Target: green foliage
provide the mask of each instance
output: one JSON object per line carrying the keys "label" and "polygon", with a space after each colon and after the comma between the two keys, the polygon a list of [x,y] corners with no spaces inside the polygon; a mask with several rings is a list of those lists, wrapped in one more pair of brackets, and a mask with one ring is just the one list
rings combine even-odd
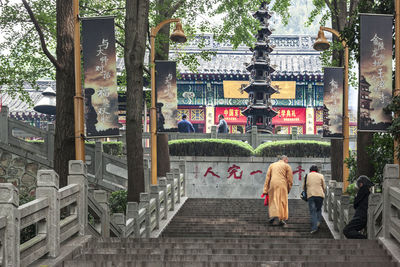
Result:
{"label": "green foliage", "polygon": [[181,139],[179,140],[175,140],[169,141],[169,147],[170,155],[175,156],[212,156],[243,157],[251,156],[253,153],[253,148],[248,144],[241,141],[232,140],[226,139]]}
{"label": "green foliage", "polygon": [[119,191],[115,191],[112,193],[111,194],[109,198],[109,204],[111,213],[126,213],[127,197],[127,191],[125,190],[121,190]]}
{"label": "green foliage", "polygon": [[349,170],[349,174],[348,179],[349,182],[352,183],[357,179],[357,153],[354,151],[349,151],[349,157],[345,158],[344,162]]}
{"label": "green foliage", "polygon": [[289,157],[322,157],[322,158],[330,156],[330,143],[326,142],[317,141],[299,140],[288,140],[286,141],[282,141],[268,142],[261,145],[255,149],[254,153],[256,156],[269,157],[275,157],[279,155],[286,155]]}
{"label": "green foliage", "polygon": [[385,165],[393,163],[393,149],[394,143],[393,138],[391,134],[381,133],[375,133],[373,136],[372,145],[366,148],[367,153],[371,160],[370,164],[371,163],[374,167],[375,172],[373,177],[370,178],[373,183],[380,185],[383,181],[383,170]]}
{"label": "green foliage", "polygon": [[356,197],[357,191],[356,184],[354,183],[350,183],[352,184],[349,184],[346,190],[346,192],[350,197],[350,203],[353,203],[354,201],[355,195]]}
{"label": "green foliage", "polygon": [[[115,156],[122,156],[123,154],[123,146],[122,142],[118,141],[119,142],[102,142],[103,146],[103,151],[108,154]],[[89,142],[85,142],[85,144],[90,146],[93,147],[95,146],[95,142],[91,141]]]}

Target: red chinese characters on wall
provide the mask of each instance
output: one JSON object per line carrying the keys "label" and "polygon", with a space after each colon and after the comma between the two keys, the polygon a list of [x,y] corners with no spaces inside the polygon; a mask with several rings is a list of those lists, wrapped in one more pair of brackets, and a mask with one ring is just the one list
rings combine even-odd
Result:
{"label": "red chinese characters on wall", "polygon": [[[243,175],[243,171],[240,166],[233,164],[233,165],[229,167],[227,171],[228,173],[227,179],[231,178],[232,177],[235,179],[242,179]],[[221,178],[221,176],[216,173],[212,170],[212,167],[208,167],[206,171],[203,176],[206,177],[209,175],[219,178]],[[259,173],[262,174],[262,171],[260,170],[250,171],[250,175],[255,175]]]}

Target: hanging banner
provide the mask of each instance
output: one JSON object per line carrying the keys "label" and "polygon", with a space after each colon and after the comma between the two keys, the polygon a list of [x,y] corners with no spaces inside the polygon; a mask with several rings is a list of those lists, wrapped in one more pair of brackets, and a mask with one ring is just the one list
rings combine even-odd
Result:
{"label": "hanging banner", "polygon": [[358,126],[358,130],[363,131],[385,131],[391,124],[392,119],[390,114],[385,113],[383,109],[391,102],[392,94],[392,35],[393,19],[391,15],[361,14],[360,17],[360,62],[359,66],[360,70],[359,85]]}
{"label": "hanging banner", "polygon": [[118,107],[117,79],[116,70],[116,56],[115,43],[114,18],[108,17],[99,17],[99,18],[82,19],[82,39],[84,66],[85,108],[86,135],[90,137],[100,136],[99,137],[119,135],[119,127],[118,118],[119,114]]}
{"label": "hanging banner", "polygon": [[243,115],[242,116],[241,109],[237,107],[215,107],[214,122],[217,123],[219,122],[218,116],[222,114],[224,117],[225,121],[229,124],[236,124],[245,125],[247,121],[247,117]]}
{"label": "hanging banner", "polygon": [[178,112],[177,107],[177,94],[176,71],[176,62],[170,61],[156,61],[156,80],[157,102],[157,130],[162,132],[163,131],[171,131],[177,128],[177,124],[180,119],[177,119]]}
{"label": "hanging banner", "polygon": [[326,67],[328,68],[324,68],[324,77],[323,116],[323,137],[332,137],[343,138],[343,103],[344,81],[344,69],[342,68]]}

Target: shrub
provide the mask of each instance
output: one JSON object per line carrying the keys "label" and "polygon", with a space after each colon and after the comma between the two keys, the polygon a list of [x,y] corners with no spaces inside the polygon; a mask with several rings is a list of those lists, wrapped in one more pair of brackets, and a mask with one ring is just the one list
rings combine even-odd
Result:
{"label": "shrub", "polygon": [[328,142],[315,141],[299,140],[289,140],[285,141],[281,141],[269,142],[262,144],[253,151],[256,156],[269,157],[275,157],[279,155],[285,155],[289,157],[330,157],[330,143]]}
{"label": "shrub", "polygon": [[122,190],[118,191],[112,192],[110,197],[109,200],[110,209],[112,214],[115,213],[126,213],[127,197],[127,191],[125,190]]}
{"label": "shrub", "polygon": [[171,156],[214,156],[241,157],[239,156],[246,157],[253,155],[253,148],[248,144],[241,141],[225,139],[181,139],[179,140],[175,140],[169,141],[169,150]]}
{"label": "shrub", "polygon": [[371,181],[380,186],[383,182],[383,170],[386,164],[390,164],[393,163],[393,157],[394,159],[393,151],[394,143],[393,138],[391,134],[383,133],[374,133],[372,142],[372,146],[367,147],[367,153],[370,159],[371,159],[370,164],[372,164],[374,168],[374,176],[370,177]]}
{"label": "shrub", "polygon": [[[103,152],[114,156],[122,156],[123,154],[123,146],[122,142],[118,141],[119,142],[102,142],[103,144]],[[84,143],[94,148],[95,146],[95,142],[91,141],[87,142]]]}

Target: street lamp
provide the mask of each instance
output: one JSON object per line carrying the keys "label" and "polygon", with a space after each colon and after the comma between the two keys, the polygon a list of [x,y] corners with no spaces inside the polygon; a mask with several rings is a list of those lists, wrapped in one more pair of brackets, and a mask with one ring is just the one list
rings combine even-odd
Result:
{"label": "street lamp", "polygon": [[170,39],[175,42],[180,43],[184,43],[187,39],[183,31],[182,26],[180,19],[168,19],[161,22],[155,27],[151,29],[150,39],[151,49],[151,57],[150,61],[151,69],[151,111],[150,115],[151,127],[151,184],[157,184],[157,140],[156,117],[156,99],[155,76],[155,38],[159,30],[166,24],[174,22],[176,23],[175,31],[171,34]]}
{"label": "street lamp", "polygon": [[[348,180],[349,171],[346,164],[344,163],[344,159],[349,156],[349,125],[348,102],[348,97],[349,89],[348,85],[349,67],[349,50],[346,42],[342,39],[342,44],[344,48],[344,89],[343,104],[344,108],[343,121],[343,175],[342,173],[343,181],[343,192],[345,192],[347,188],[348,184]],[[326,27],[321,26],[319,31],[318,36],[313,46],[314,49],[318,51],[323,51],[329,49],[330,45],[326,38],[325,39],[324,30],[331,33],[340,39],[340,33],[333,29]]]}

